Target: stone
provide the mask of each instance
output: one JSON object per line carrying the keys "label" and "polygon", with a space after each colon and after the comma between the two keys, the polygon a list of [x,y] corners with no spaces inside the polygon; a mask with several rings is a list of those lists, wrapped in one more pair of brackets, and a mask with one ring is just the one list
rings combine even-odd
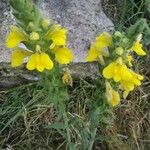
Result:
{"label": "stone", "polygon": [[[43,13],[44,17],[52,20],[56,22],[61,24],[63,26],[68,29],[68,47],[70,47],[73,51],[75,56],[74,61],[75,62],[85,62],[85,58],[87,54],[87,51],[89,47],[91,42],[95,39],[96,35],[104,31],[110,31],[114,29],[113,23],[107,18],[103,11],[101,4],[101,0],[48,0],[34,0],[41,9],[42,14]],[[9,3],[8,5],[9,0],[1,0],[0,3],[0,54],[1,52],[0,58],[0,62],[9,62],[10,58],[11,50],[6,48],[5,45],[5,40],[9,30],[9,26],[15,23],[15,22],[10,10]]]}
{"label": "stone", "polygon": [[[113,24],[107,17],[104,13],[101,4],[101,0],[34,0],[35,3],[39,6],[44,17],[53,21],[60,24],[67,29],[68,29],[68,47],[71,48],[75,56],[74,61],[69,67],[70,68],[72,73],[76,76],[89,76],[94,78],[96,74],[99,74],[98,68],[98,64],[96,63],[86,63],[85,60],[86,55],[87,57],[87,52],[92,41],[94,41],[95,37],[100,33],[104,31],[110,31],[110,32],[115,29],[114,28]],[[5,42],[7,34],[8,34],[10,25],[15,24],[15,20],[11,13],[10,7],[8,2],[10,1],[8,0],[1,0],[0,3],[0,59],[0,66],[6,66],[1,62],[10,62],[11,49],[7,49],[5,46]]]}
{"label": "stone", "polygon": [[101,0],[38,0],[37,3],[41,9],[41,10],[45,17],[49,19],[50,18],[54,21],[61,24],[63,26],[68,29],[68,47],[70,47],[73,51],[75,56],[74,61],[75,62],[85,62],[85,57],[87,56],[87,52],[89,48],[90,44],[95,38],[98,34],[104,31],[110,31],[114,29],[113,23],[107,18],[103,11],[101,4]]}

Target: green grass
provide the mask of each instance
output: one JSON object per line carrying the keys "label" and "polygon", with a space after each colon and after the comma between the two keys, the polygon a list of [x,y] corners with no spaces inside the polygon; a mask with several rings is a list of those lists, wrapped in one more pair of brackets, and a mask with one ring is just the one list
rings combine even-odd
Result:
{"label": "green grass", "polygon": [[[2,97],[0,103],[0,114],[1,118],[0,125],[0,130],[1,134],[0,139],[0,147],[3,148],[7,147],[9,145],[15,149],[53,149],[62,149],[67,147],[66,142],[64,137],[65,135],[62,129],[63,125],[64,124],[56,123],[59,118],[53,108],[51,103],[48,98],[47,94],[44,88],[35,83],[19,87],[6,91],[1,91],[0,96]],[[70,94],[70,100],[67,106],[67,115],[69,119],[70,128],[70,134],[75,144],[77,149],[82,146],[85,141],[85,146],[89,140],[85,138],[91,137],[88,127],[88,121],[90,114],[94,124],[100,122],[102,127],[107,126],[109,122],[109,117],[111,114],[111,109],[106,107],[100,99],[102,91],[100,91],[98,87],[101,86],[99,82],[93,81],[88,80],[88,81],[82,79],[74,82],[74,86],[68,89]],[[97,111],[93,111],[89,114],[87,108],[92,110],[94,105],[99,105],[99,103],[103,104],[99,107],[100,113]],[[101,138],[100,134],[97,139]],[[55,125],[51,126],[55,121]],[[85,127],[83,131],[83,126]]]}

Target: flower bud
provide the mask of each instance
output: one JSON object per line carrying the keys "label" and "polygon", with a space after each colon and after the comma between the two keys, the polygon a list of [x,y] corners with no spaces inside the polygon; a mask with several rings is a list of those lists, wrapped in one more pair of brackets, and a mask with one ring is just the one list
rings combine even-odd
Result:
{"label": "flower bud", "polygon": [[132,65],[133,57],[130,55],[127,56],[127,61],[129,66],[132,67]]}
{"label": "flower bud", "polygon": [[37,32],[34,32],[30,33],[30,40],[36,41],[34,40],[39,40],[39,38],[40,38],[38,33]]}
{"label": "flower bud", "polygon": [[33,22],[29,22],[28,27],[27,25],[27,30],[32,31],[34,29],[34,25]]}
{"label": "flower bud", "polygon": [[41,24],[44,29],[47,29],[50,24],[50,20],[46,19],[42,20],[42,23]]}
{"label": "flower bud", "polygon": [[123,54],[123,48],[121,47],[117,47],[115,50],[116,54],[121,55]]}
{"label": "flower bud", "polygon": [[123,63],[123,61],[121,57],[120,57],[115,61],[119,64],[122,65]]}
{"label": "flower bud", "polygon": [[142,34],[140,33],[137,37],[136,41],[137,39],[137,42],[140,42],[142,39]]}
{"label": "flower bud", "polygon": [[62,81],[64,84],[72,86],[73,83],[71,75],[69,70],[67,69],[64,74],[62,78]]}
{"label": "flower bud", "polygon": [[52,49],[54,49],[55,45],[56,44],[52,43],[49,48]]}
{"label": "flower bud", "polygon": [[126,44],[129,42],[128,38],[123,38],[122,41],[125,45]]}
{"label": "flower bud", "polygon": [[118,37],[122,37],[122,36],[121,32],[117,31],[113,34]]}
{"label": "flower bud", "polygon": [[41,47],[38,45],[36,45],[36,52],[41,52]]}

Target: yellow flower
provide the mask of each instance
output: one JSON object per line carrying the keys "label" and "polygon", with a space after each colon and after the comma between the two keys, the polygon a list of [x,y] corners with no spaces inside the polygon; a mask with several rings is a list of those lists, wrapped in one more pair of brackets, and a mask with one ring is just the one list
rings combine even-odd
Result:
{"label": "yellow flower", "polygon": [[106,47],[111,46],[112,42],[112,38],[110,34],[106,32],[103,32],[103,33],[99,35],[96,39],[95,46],[100,49],[102,49]]}
{"label": "yellow flower", "polygon": [[41,52],[39,52],[40,50],[40,47],[41,46],[37,45],[36,49],[39,49],[39,51],[38,51],[35,53],[32,52],[22,48],[17,48],[13,51],[11,61],[11,66],[13,67],[17,67],[21,65],[22,65],[23,61],[26,57],[29,57],[29,59],[26,66],[28,70],[32,70],[36,69],[41,72],[45,69],[51,70],[53,67],[53,63],[48,54]]}
{"label": "yellow flower", "polygon": [[141,76],[141,75],[136,73],[131,70],[129,70],[131,73],[132,77],[129,81],[121,80],[120,82],[121,86],[124,91],[123,97],[126,98],[127,97],[129,92],[133,90],[136,86],[140,86],[141,84],[141,80],[143,80],[143,76]]}
{"label": "yellow flower", "polygon": [[96,40],[91,46],[89,51],[88,52],[88,56],[87,54],[86,61],[89,62],[96,61],[100,61],[101,64],[104,64],[104,61],[103,56],[107,56],[109,55],[107,50],[104,48],[111,45],[112,41],[111,35],[109,33],[105,32],[101,34],[96,38]]}
{"label": "yellow flower", "polygon": [[109,79],[113,78],[115,82],[117,82],[121,80],[123,80],[127,81],[131,79],[132,77],[131,72],[130,72],[125,64],[120,64],[117,59],[116,61],[111,63],[103,69],[103,73],[102,71],[104,77],[107,79]]}
{"label": "yellow flower", "polygon": [[96,61],[100,61],[101,64],[104,64],[104,61],[103,56],[108,56],[109,54],[107,50],[103,48],[104,49],[100,48],[97,48],[94,44],[92,45],[91,46],[89,51],[88,52],[88,56],[87,54],[86,61],[89,62]]}
{"label": "yellow flower", "polygon": [[120,96],[118,92],[112,89],[112,88],[109,82],[107,82],[105,83],[106,87],[106,93],[105,93],[108,103],[113,107],[117,106],[120,102]]}
{"label": "yellow flower", "polygon": [[31,52],[21,48],[17,48],[12,52],[11,63],[12,68],[13,67],[17,67],[21,65],[22,65],[23,61],[26,57],[31,55],[33,53]]}
{"label": "yellow flower", "polygon": [[57,46],[65,46],[66,44],[66,36],[67,30],[63,28],[59,27],[61,26],[55,25],[57,26],[53,27],[46,33],[45,38],[48,40],[52,40],[53,44]]}
{"label": "yellow flower", "polygon": [[27,41],[28,40],[28,36],[23,32],[24,31],[19,28],[15,26],[12,26],[11,30],[6,40],[6,46],[9,48],[13,48],[18,46],[18,44],[24,41]]}
{"label": "yellow flower", "polygon": [[54,54],[55,52],[55,57],[56,61],[60,64],[69,64],[72,60],[73,62],[73,54],[71,50],[65,47],[55,47],[53,50]]}
{"label": "yellow flower", "polygon": [[38,33],[37,32],[33,32],[31,33],[30,34],[30,40],[31,40],[35,41],[40,39],[40,37]]}
{"label": "yellow flower", "polygon": [[62,78],[62,81],[64,84],[72,86],[73,82],[71,75],[69,70],[67,68],[67,71],[66,69]]}
{"label": "yellow flower", "polygon": [[45,70],[43,69],[51,70],[53,67],[53,63],[48,54],[41,52],[43,53],[39,53],[37,52],[31,55],[26,66],[28,70],[32,70],[36,69],[40,72],[42,72]]}
{"label": "yellow flower", "polygon": [[138,55],[144,55],[142,56],[146,55],[146,52],[142,49],[143,45],[139,42],[138,41],[134,43],[131,49],[131,50],[135,51]]}
{"label": "yellow flower", "polygon": [[100,50],[97,49],[95,49],[97,48],[92,45],[90,48],[89,52],[88,50],[88,56],[87,54],[86,61],[88,62],[97,61],[98,60],[100,56],[102,56],[103,53],[101,48]]}

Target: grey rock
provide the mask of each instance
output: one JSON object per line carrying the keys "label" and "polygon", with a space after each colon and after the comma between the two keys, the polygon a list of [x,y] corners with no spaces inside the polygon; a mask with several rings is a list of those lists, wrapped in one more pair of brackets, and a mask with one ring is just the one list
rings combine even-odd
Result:
{"label": "grey rock", "polygon": [[68,29],[68,46],[73,50],[75,57],[74,62],[85,62],[85,58],[87,55],[87,51],[89,47],[91,42],[95,39],[96,35],[104,31],[109,31],[113,30],[113,23],[107,18],[102,9],[101,2],[101,0],[39,0],[37,2],[40,7],[42,11],[42,12],[46,18],[50,18],[54,21],[60,24]]}
{"label": "grey rock", "polygon": [[[102,9],[101,2],[101,0],[34,0],[37,5],[41,8],[41,12],[42,12],[45,18],[50,19],[57,23],[59,23],[64,27],[68,29],[68,47],[72,49],[75,57],[74,61],[70,66],[71,71],[73,75],[78,76],[86,76],[95,77],[96,74],[98,74],[98,67],[97,63],[85,63],[85,57],[87,56],[87,52],[91,42],[93,41],[98,34],[104,31],[112,31],[114,28],[113,23],[107,18]],[[11,50],[6,48],[5,46],[5,42],[7,34],[8,34],[10,25],[15,24],[15,20],[11,13],[10,7],[8,3],[10,1],[8,0],[1,0],[0,3],[0,62],[11,62],[10,61]],[[0,67],[3,67],[6,66],[1,63]]]}
{"label": "grey rock", "polygon": [[[45,18],[51,19],[56,22],[60,24],[68,29],[68,47],[69,47],[73,50],[75,57],[74,62],[85,62],[85,58],[87,54],[87,51],[90,45],[90,44],[95,38],[98,33],[105,31],[109,31],[113,30],[113,23],[107,18],[102,9],[101,4],[101,0],[35,0],[35,1],[39,6],[41,8],[41,12],[44,14]],[[0,58],[0,62],[9,62],[10,58],[11,50],[6,48],[5,45],[5,40],[9,30],[9,26],[15,23],[13,16],[12,16],[8,2],[10,0],[1,0],[0,3],[0,54],[1,52]]]}
{"label": "grey rock", "polygon": [[10,62],[10,60],[11,50],[6,48],[5,45],[5,43],[6,37],[9,31],[10,26],[16,23],[15,22],[15,21],[13,16],[12,16],[9,4],[9,0],[1,0],[0,3],[0,62]]}

